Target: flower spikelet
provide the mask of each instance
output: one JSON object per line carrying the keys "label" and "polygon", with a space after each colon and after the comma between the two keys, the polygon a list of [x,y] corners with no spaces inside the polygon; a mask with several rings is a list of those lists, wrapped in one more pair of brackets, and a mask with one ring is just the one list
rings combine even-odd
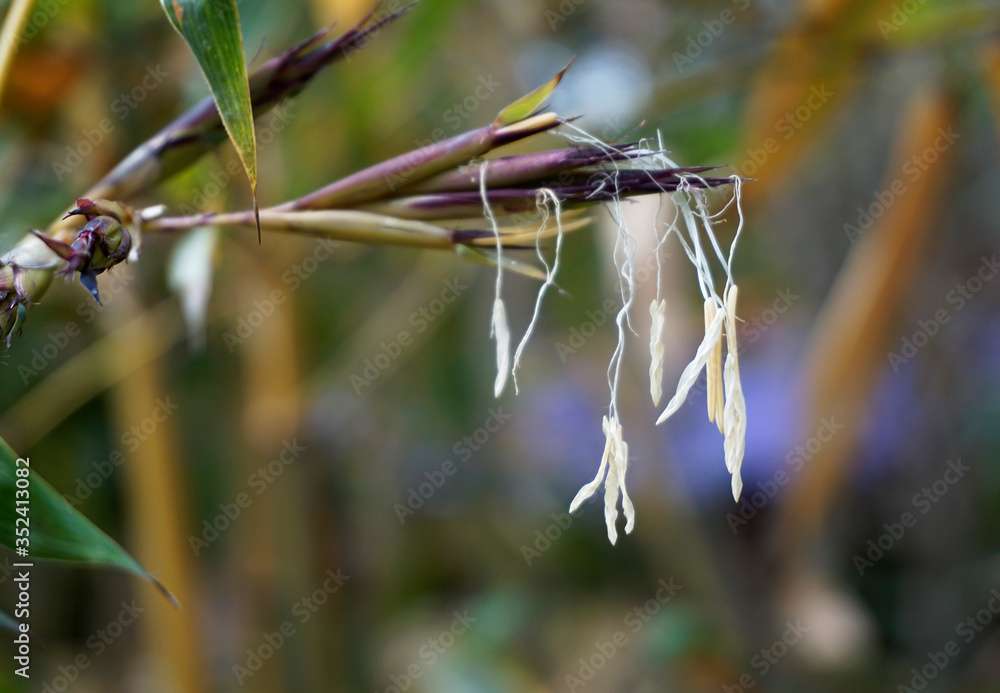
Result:
{"label": "flower spikelet", "polygon": [[651,361],[649,373],[650,381],[650,392],[654,406],[658,406],[662,396],[662,387],[664,352],[664,345],[662,340],[666,311],[666,300],[661,298],[658,302],[654,297],[650,305],[651,324],[650,331],[650,349]]}
{"label": "flower spikelet", "polygon": [[622,506],[626,519],[625,532],[629,533],[634,529],[635,515],[634,507],[625,487],[625,478],[628,462],[628,445],[623,441],[622,428],[615,415],[603,417],[603,428],[606,438],[605,446],[597,476],[580,490],[570,505],[569,512],[573,514],[582,502],[594,494],[603,479],[605,480],[605,518],[610,542],[614,544],[617,540],[616,524],[618,516],[617,508],[619,491],[622,497]]}

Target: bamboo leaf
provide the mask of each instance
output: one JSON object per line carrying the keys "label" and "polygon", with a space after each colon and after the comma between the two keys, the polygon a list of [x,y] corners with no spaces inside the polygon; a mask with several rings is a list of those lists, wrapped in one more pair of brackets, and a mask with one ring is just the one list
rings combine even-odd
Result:
{"label": "bamboo leaf", "polygon": [[[238,153],[250,182],[256,215],[257,158],[252,106],[238,10],[235,0],[161,0],[161,4],[170,22],[187,43],[201,68],[213,95],[224,126]],[[258,222],[258,240],[260,240],[260,230]]]}
{"label": "bamboo leaf", "polygon": [[[52,487],[31,468],[18,463],[18,456],[0,437],[0,498],[5,499],[0,505],[0,544],[16,550],[16,520],[25,517],[18,513],[16,500],[18,489],[24,490],[24,483],[18,484],[18,479],[27,479],[28,502],[25,514],[29,524],[29,555],[22,560],[49,559],[119,568],[153,582],[171,601],[176,602],[172,595],[118,544],[72,506]],[[18,470],[27,469],[27,475],[19,476]]]}
{"label": "bamboo leaf", "polygon": [[479,248],[475,249],[465,245],[456,245],[455,250],[459,256],[476,263],[494,267],[501,263],[505,269],[538,281],[545,281],[546,277],[545,271],[531,264],[520,261],[505,255],[498,257],[495,251]]}
{"label": "bamboo leaf", "polygon": [[502,127],[514,123],[530,116],[536,111],[551,94],[559,84],[572,63],[571,62],[546,83],[504,108],[494,122],[494,127]]}

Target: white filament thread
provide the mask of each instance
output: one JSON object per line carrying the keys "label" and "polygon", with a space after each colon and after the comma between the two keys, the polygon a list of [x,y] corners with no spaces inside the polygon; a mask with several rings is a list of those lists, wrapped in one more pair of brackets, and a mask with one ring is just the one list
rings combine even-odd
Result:
{"label": "white filament thread", "polygon": [[499,398],[504,389],[510,368],[510,332],[506,314],[505,306],[502,299],[502,280],[503,276],[502,259],[502,244],[498,225],[488,200],[486,180],[487,162],[483,162],[480,168],[480,193],[484,209],[484,214],[490,223],[496,240],[497,264],[497,274],[495,286],[495,298],[492,311],[490,336],[496,340],[497,375],[495,380],[494,389],[495,397]]}

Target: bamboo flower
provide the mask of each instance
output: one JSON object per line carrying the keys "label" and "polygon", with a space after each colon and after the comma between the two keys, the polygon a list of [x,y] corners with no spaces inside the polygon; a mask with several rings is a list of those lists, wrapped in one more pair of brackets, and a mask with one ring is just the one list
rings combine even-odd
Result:
{"label": "bamboo flower", "polygon": [[[727,259],[722,254],[712,228],[713,216],[708,213],[701,192],[696,189],[690,194],[685,186],[676,199],[687,236],[675,225],[670,225],[670,232],[676,233],[688,257],[696,269],[699,285],[704,297],[705,334],[693,358],[682,371],[675,393],[658,419],[657,424],[662,423],[680,408],[703,369],[706,369],[706,391],[708,418],[717,425],[724,438],[723,448],[726,467],[732,476],[732,491],[734,500],[738,500],[742,491],[741,467],[745,449],[746,421],[746,406],[739,373],[736,316],[737,287],[732,281],[731,267],[733,254],[742,228],[742,216]],[[721,298],[716,291],[708,259],[711,254],[702,247],[702,236],[706,237],[728,276]],[[735,178],[733,201],[739,209],[741,179]],[[724,330],[726,338],[727,353],[724,366],[722,360],[722,337]]]}
{"label": "bamboo flower", "polygon": [[633,530],[635,522],[635,509],[625,487],[625,479],[628,463],[628,447],[623,438],[621,425],[613,414],[610,419],[605,415],[602,426],[606,439],[606,443],[597,475],[592,481],[581,489],[570,504],[569,512],[573,513],[582,503],[594,494],[603,479],[605,483],[605,517],[609,541],[614,545],[617,540],[617,530],[616,525],[618,514],[617,506],[620,491],[626,522],[625,532],[629,533]]}
{"label": "bamboo flower", "polygon": [[[639,195],[673,194],[687,233],[670,224],[695,267],[704,303],[705,335],[656,423],[669,418],[685,400],[704,367],[708,370],[708,415],[724,435],[724,453],[735,499],[739,497],[746,428],[746,408],[740,380],[736,338],[736,290],[731,271],[734,240],[727,260],[722,257],[705,204],[704,189],[732,185],[738,209],[741,178],[709,176],[715,166],[680,167],[666,157],[662,143],[654,148],[642,142],[607,144],[591,137],[543,105],[566,71],[504,108],[489,124],[377,163],[294,200],[258,211],[260,229],[363,243],[445,250],[497,267],[496,293],[490,322],[498,353],[494,394],[500,397],[508,377],[520,366],[522,353],[534,328],[547,287],[554,286],[563,236],[587,224],[587,210],[603,203],[620,226],[613,258],[619,271],[622,305],[616,320],[619,342],[608,369],[612,404],[602,426],[606,441],[597,476],[580,490],[569,507],[572,513],[604,483],[608,540],[616,543],[619,496],[629,532],[635,527],[635,510],[625,486],[629,458],[616,401],[635,286],[632,259],[636,245],[620,215],[621,200]],[[125,203],[184,168],[227,138],[214,101],[208,97],[172,122],[130,154],[87,193],[64,219],[50,225],[47,233],[31,232],[0,260],[0,340],[10,341],[32,304],[40,299],[55,273],[78,276],[84,287],[99,301],[97,276],[128,259],[136,259],[142,234],[224,226],[257,227],[255,210],[172,216],[159,209],[134,210]],[[365,45],[380,28],[407,10],[410,6],[381,17],[371,16],[335,39],[323,31],[264,64],[249,77],[255,117],[302,90],[323,67]],[[511,336],[502,295],[502,273],[509,269],[542,281],[531,322],[511,359]],[[654,300],[650,307],[650,394],[657,407],[662,395],[663,341],[666,301]],[[536,139],[544,133],[559,133],[575,145],[507,157],[499,150],[510,143]],[[725,265],[726,287],[719,297],[708,262],[713,253]],[[534,249],[545,270],[511,256],[518,249]],[[555,256],[551,266],[542,252],[542,242],[555,238]],[[722,332],[727,342],[727,358],[722,364]],[[546,224],[551,209],[557,223]]]}
{"label": "bamboo flower", "polygon": [[743,394],[739,371],[736,326],[737,287],[733,284],[728,290],[726,296],[726,320],[727,354],[724,371],[725,389],[725,404],[722,414],[723,423],[725,463],[732,477],[732,491],[734,500],[739,500],[742,488],[741,467],[745,450],[746,418],[746,404]]}
{"label": "bamboo flower", "polygon": [[[722,340],[718,339],[710,352],[706,367],[706,397],[709,422],[718,422],[719,432],[723,433],[723,425],[721,416],[723,405],[722,358]],[[704,303],[704,314],[706,333],[714,319],[717,311],[714,301],[707,298]]]}
{"label": "bamboo flower", "polygon": [[650,305],[651,324],[650,331],[650,347],[651,361],[649,373],[650,381],[650,392],[654,406],[658,406],[662,396],[662,387],[664,352],[662,337],[665,322],[666,308],[666,298],[658,301],[654,298]]}

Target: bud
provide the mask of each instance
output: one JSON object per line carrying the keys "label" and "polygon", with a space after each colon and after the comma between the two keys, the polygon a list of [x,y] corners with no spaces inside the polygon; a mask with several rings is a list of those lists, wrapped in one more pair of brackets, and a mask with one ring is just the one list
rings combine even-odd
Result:
{"label": "bud", "polygon": [[77,207],[66,214],[63,218],[66,219],[72,216],[81,215],[89,221],[98,216],[106,216],[111,218],[123,225],[130,226],[135,216],[134,210],[130,207],[121,203],[102,199],[93,200],[85,198],[76,198]]}
{"label": "bud", "polygon": [[53,273],[50,269],[23,269],[14,267],[14,289],[24,305],[35,302],[43,295],[50,285]]}
{"label": "bud", "polygon": [[10,304],[11,294],[4,294],[0,299],[0,306],[10,306],[7,308],[0,310],[0,340],[5,340],[9,348],[18,317],[17,304]]}
{"label": "bud", "polygon": [[0,342],[5,340],[9,348],[14,333],[26,318],[28,305],[36,301],[47,289],[53,273],[46,269],[25,269],[12,264],[0,266]]}
{"label": "bud", "polygon": [[[85,226],[79,231],[76,239],[71,245],[36,231],[32,231],[48,248],[66,262],[66,266],[62,273],[67,275],[79,271],[81,283],[93,296],[100,305],[100,299],[97,287],[96,276],[114,266],[127,258],[132,247],[132,235],[117,219],[110,216],[95,216],[91,218],[87,212],[79,207],[66,216],[81,214],[89,218]],[[82,202],[85,210],[97,210],[96,203],[89,200],[78,200],[78,204]],[[122,206],[110,203],[114,208]]]}
{"label": "bud", "polygon": [[15,287],[15,268],[8,265],[0,266],[0,295],[13,291]]}

